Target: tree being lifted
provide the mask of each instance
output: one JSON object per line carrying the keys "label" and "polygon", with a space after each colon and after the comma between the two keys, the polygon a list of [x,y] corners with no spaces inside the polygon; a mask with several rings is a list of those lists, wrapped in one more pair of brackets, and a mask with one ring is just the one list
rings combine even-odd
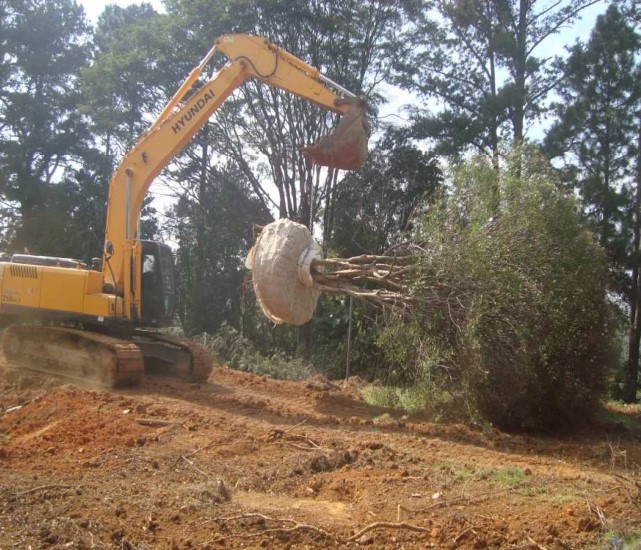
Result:
{"label": "tree being lifted", "polygon": [[257,300],[266,316],[276,323],[301,325],[312,319],[320,293],[346,295],[366,300],[381,306],[407,308],[412,302],[408,284],[411,276],[418,268],[418,256],[411,251],[419,249],[416,245],[401,246],[385,255],[363,255],[346,259],[323,259],[321,248],[304,225],[282,218],[260,229],[260,234],[248,256],[246,266],[253,271],[252,278]]}
{"label": "tree being lifted", "polygon": [[[520,152],[498,175],[491,164],[478,159],[455,170],[450,191],[419,221],[411,243],[380,256],[362,256],[346,259],[322,259],[320,249],[305,227],[283,219],[264,227],[249,257],[255,291],[264,312],[275,322],[302,324],[312,317],[321,292],[352,295],[401,312],[390,316],[379,340],[391,369],[404,372],[404,383],[416,388],[426,384],[431,406],[443,398],[504,428],[546,430],[585,421],[594,410],[604,389],[607,370],[612,364],[613,337],[610,309],[606,291],[608,277],[604,253],[579,218],[574,200],[560,190],[553,171],[543,159]],[[496,185],[500,191],[500,214],[496,216]]]}

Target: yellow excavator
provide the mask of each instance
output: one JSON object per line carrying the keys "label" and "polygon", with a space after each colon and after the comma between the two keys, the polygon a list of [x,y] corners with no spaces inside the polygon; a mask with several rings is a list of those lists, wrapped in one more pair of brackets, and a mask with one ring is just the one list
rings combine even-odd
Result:
{"label": "yellow excavator", "polygon": [[[167,336],[156,329],[172,325],[176,293],[173,255],[168,245],[139,239],[139,215],[144,198],[153,180],[206,122],[232,92],[250,78],[299,96],[323,108],[349,117],[349,128],[341,131],[346,138],[328,136],[316,146],[305,148],[306,160],[335,168],[356,169],[364,160],[363,143],[366,151],[366,126],[363,101],[304,62],[263,38],[244,35],[226,35],[217,39],[212,48],[194,69],[148,130],[141,136],[116,169],[110,181],[103,253],[88,266],[76,260],[24,254],[13,255],[9,261],[0,262],[0,318],[11,323],[4,331],[2,348],[6,358],[18,366],[110,387],[138,385],[145,370],[166,372],[193,381],[204,381],[211,371],[211,359],[203,348],[188,341]],[[229,58],[225,66],[194,91],[195,85],[217,51]]]}

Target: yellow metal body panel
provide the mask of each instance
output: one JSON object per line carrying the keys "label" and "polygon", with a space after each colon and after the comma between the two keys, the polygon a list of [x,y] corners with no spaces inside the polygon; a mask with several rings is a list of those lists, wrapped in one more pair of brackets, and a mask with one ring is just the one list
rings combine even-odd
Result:
{"label": "yellow metal body panel", "polygon": [[97,294],[102,292],[103,284],[103,280],[102,273],[97,271],[86,271],[85,294]]}
{"label": "yellow metal body panel", "polygon": [[101,293],[97,294],[88,294],[84,296],[83,314],[98,317],[121,317],[124,315],[123,308],[123,301],[115,296]]}
{"label": "yellow metal body panel", "polygon": [[41,271],[42,287],[41,288],[42,297],[39,307],[52,310],[82,313],[83,307],[85,284],[87,271],[76,269],[48,267],[49,268],[39,268]]}
{"label": "yellow metal body panel", "polygon": [[10,306],[28,308],[32,310],[41,310],[45,317],[47,312],[65,315],[70,318],[77,316],[79,320],[93,318],[98,322],[103,322],[109,318],[124,317],[123,300],[113,295],[102,293],[102,276],[101,272],[79,269],[29,265],[14,263],[0,263],[0,303],[4,309]]}
{"label": "yellow metal body panel", "polygon": [[34,308],[40,307],[40,295],[42,278],[41,275],[42,267],[19,264],[5,264],[3,272],[2,291],[1,298],[2,304]]}

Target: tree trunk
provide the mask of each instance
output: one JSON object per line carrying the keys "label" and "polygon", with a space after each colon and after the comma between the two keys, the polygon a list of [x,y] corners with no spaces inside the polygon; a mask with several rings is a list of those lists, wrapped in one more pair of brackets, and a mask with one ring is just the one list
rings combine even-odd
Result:
{"label": "tree trunk", "polygon": [[639,267],[641,235],[641,119],[639,125],[636,179],[635,202],[633,231],[632,276],[630,295],[630,319],[628,347],[628,359],[626,368],[623,392],[623,399],[625,403],[635,403],[638,386],[639,358],[639,352],[641,337],[641,294],[640,289],[641,283]]}
{"label": "tree trunk", "polygon": [[528,0],[520,0],[518,29],[517,30],[517,46],[515,56],[515,76],[516,96],[514,108],[513,135],[515,145],[519,146],[523,143],[526,96],[527,46],[528,20],[528,8],[530,4]]}
{"label": "tree trunk", "polygon": [[639,352],[641,336],[641,317],[639,307],[639,290],[638,267],[634,271],[635,278],[633,282],[633,303],[631,309],[628,348],[628,354],[622,398],[625,403],[636,403],[638,369],[639,363]]}

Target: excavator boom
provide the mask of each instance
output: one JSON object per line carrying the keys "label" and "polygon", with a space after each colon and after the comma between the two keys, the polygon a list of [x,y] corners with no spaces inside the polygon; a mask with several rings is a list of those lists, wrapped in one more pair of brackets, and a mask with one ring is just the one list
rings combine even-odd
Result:
{"label": "excavator boom", "polygon": [[[332,158],[340,159],[333,151],[366,146],[367,140],[363,101],[325,77],[315,68],[261,37],[242,35],[226,35],[217,39],[213,47],[191,73],[149,129],[126,155],[116,170],[111,180],[108,206],[103,271],[104,280],[125,298],[124,311],[132,319],[140,318],[140,288],[131,287],[141,280],[137,273],[131,273],[132,266],[137,266],[140,250],[136,245],[139,216],[144,198],[155,177],[188,142],[235,89],[251,78],[301,97],[325,109],[341,114],[350,113],[350,127],[353,133],[360,124],[360,138],[351,135],[348,144],[339,140],[323,145],[324,155],[316,155],[319,165],[332,166]],[[194,85],[202,75],[209,62],[217,52],[226,56],[230,61],[202,85],[197,91],[187,98]],[[311,155],[307,152],[307,158],[314,162],[313,146]],[[358,114],[354,114],[354,103],[359,105]],[[357,167],[352,159],[350,167]]]}

